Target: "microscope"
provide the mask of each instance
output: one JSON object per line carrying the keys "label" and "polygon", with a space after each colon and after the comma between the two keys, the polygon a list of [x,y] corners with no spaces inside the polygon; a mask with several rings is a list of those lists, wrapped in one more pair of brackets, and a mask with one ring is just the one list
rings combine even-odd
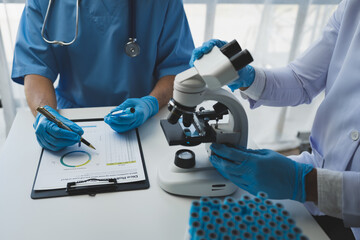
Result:
{"label": "microscope", "polygon": [[[179,145],[185,146],[188,148],[178,150],[175,154],[175,158],[167,165],[162,165],[158,170],[158,182],[161,188],[167,192],[178,195],[189,196],[225,196],[233,193],[238,189],[235,185],[225,178],[210,164],[209,157],[211,152],[209,147],[211,143],[247,146],[248,134],[248,123],[245,111],[238,99],[231,93],[221,87],[239,78],[238,71],[253,61],[251,54],[246,49],[242,50],[238,42],[234,40],[220,48],[215,46],[210,52],[194,62],[194,67],[178,74],[175,78],[174,84],[173,97],[168,104],[169,114],[167,118],[160,121],[163,132],[170,146]],[[217,102],[208,109],[197,106],[206,101]]]}

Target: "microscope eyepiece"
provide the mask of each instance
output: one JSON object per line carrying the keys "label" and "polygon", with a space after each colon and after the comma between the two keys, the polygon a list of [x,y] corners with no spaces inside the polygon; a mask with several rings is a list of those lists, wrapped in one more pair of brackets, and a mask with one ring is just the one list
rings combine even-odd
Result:
{"label": "microscope eyepiece", "polygon": [[234,56],[236,54],[242,51],[242,50],[240,46],[236,40],[232,40],[232,41],[226,44],[222,47],[221,46],[220,50],[226,57],[230,58]]}
{"label": "microscope eyepiece", "polygon": [[253,61],[253,59],[249,51],[245,49],[245,50],[242,51],[236,54],[230,58],[230,60],[232,64],[236,70],[237,71],[241,69]]}
{"label": "microscope eyepiece", "polygon": [[220,51],[229,59],[236,70],[237,71],[241,69],[253,61],[253,59],[251,55],[248,50],[242,50],[240,46],[236,40],[233,40],[222,47],[221,46]]}

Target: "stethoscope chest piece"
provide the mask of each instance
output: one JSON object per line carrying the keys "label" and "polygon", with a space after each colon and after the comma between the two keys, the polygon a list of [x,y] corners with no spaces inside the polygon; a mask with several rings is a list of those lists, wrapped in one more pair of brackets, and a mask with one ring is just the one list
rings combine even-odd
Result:
{"label": "stethoscope chest piece", "polygon": [[126,43],[125,48],[125,53],[130,57],[135,57],[139,55],[140,53],[140,47],[138,43],[137,44],[136,39],[129,38],[131,39],[128,40],[130,41]]}

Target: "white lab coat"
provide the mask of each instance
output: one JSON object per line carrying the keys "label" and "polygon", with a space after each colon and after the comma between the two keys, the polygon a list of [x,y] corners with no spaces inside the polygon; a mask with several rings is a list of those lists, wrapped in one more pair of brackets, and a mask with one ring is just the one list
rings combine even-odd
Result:
{"label": "white lab coat", "polygon": [[[274,106],[293,106],[305,103],[310,103],[313,98],[323,90],[325,90],[325,98],[319,107],[317,111],[312,130],[310,140],[313,151],[312,155],[305,153],[292,159],[299,162],[308,163],[318,168],[323,168],[338,171],[341,177],[335,177],[333,181],[341,181],[338,188],[330,187],[321,190],[323,194],[333,195],[340,194],[340,216],[344,221],[345,225],[352,227],[355,237],[360,240],[360,150],[359,146],[360,138],[360,0],[344,0],[340,4],[328,23],[321,38],[301,56],[284,68],[265,70],[255,79],[254,85],[244,92],[248,96],[251,107],[255,108],[261,105]],[[321,186],[332,186],[320,182]],[[259,76],[265,74],[264,79]],[[256,74],[261,72],[256,70]]]}

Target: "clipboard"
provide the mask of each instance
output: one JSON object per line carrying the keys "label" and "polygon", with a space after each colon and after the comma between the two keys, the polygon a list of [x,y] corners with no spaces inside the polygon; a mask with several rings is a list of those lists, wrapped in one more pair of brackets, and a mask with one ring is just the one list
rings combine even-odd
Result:
{"label": "clipboard", "polygon": [[[83,181],[75,182],[68,182],[66,188],[57,189],[39,190],[34,190],[35,184],[37,179],[42,158],[44,153],[44,149],[42,149],[40,156],[37,170],[35,176],[31,194],[31,199],[38,199],[58,197],[72,196],[77,195],[87,195],[94,196],[99,193],[113,192],[135,190],[148,189],[150,186],[148,177],[140,139],[137,127],[135,128],[137,141],[142,163],[145,179],[140,181],[123,183],[118,183],[116,179],[112,178],[106,179],[88,179]],[[98,121],[103,121],[103,119],[83,119],[79,120],[74,120],[75,122]],[[83,185],[86,181],[87,185]]]}

